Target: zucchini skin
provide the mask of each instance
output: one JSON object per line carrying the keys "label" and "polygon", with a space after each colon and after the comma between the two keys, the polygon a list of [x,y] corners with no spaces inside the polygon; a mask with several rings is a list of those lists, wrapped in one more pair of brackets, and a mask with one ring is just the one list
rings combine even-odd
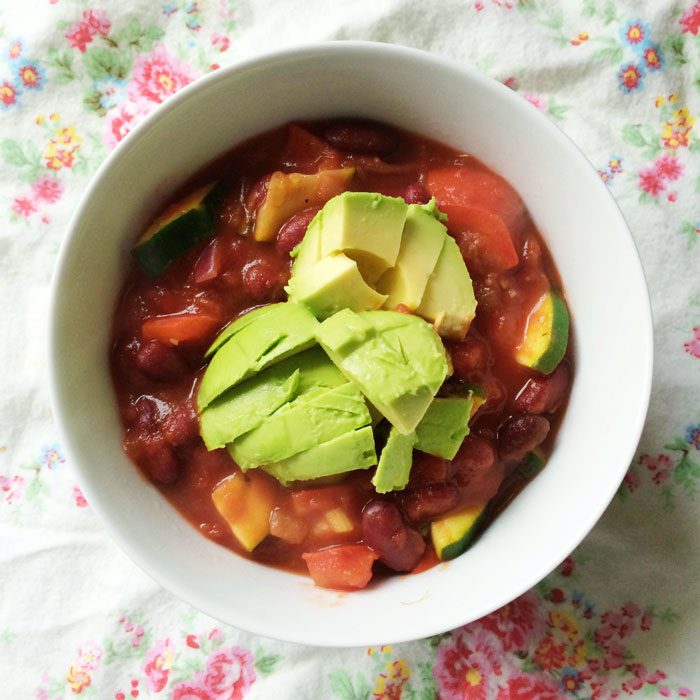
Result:
{"label": "zucchini skin", "polygon": [[[467,550],[472,544],[477,534],[480,530],[487,511],[487,503],[480,506],[473,506],[460,512],[455,513],[445,516],[431,525],[431,532],[433,544],[437,555],[441,561],[445,561],[453,559],[459,556]],[[459,518],[464,516],[465,511],[480,508],[477,515],[463,532],[462,535],[440,549],[436,540],[438,537],[437,532],[442,521],[453,518]]]}

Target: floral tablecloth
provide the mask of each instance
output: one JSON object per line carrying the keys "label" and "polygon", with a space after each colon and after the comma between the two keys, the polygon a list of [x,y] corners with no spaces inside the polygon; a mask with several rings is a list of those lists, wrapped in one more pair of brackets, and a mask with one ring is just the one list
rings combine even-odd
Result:
{"label": "floral tablecloth", "polygon": [[[0,697],[9,699],[74,697],[207,699],[272,698],[314,699],[607,698],[631,695],[687,698],[700,691],[700,252],[700,8],[698,0],[476,0],[357,0],[348,3],[314,0],[138,0],[24,0],[0,5],[0,316],[2,320],[0,410]],[[657,361],[650,413],[639,450],[613,503],[588,539],[545,580],[510,605],[467,627],[415,643],[342,651],[310,649],[251,636],[204,616],[168,594],[136,568],[108,538],[83,497],[58,444],[47,401],[45,347],[48,286],[56,253],[73,206],[106,153],[149,111],[196,77],[245,56],[298,41],[367,39],[408,44],[474,64],[534,104],[580,145],[617,199],[632,228],[650,284],[655,321]],[[595,439],[588,458],[596,459]]]}

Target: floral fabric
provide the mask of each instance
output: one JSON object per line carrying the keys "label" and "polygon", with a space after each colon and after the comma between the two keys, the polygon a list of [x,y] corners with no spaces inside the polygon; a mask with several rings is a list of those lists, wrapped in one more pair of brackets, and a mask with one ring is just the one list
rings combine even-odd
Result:
{"label": "floral fabric", "polygon": [[[616,698],[630,696],[692,697],[700,691],[700,547],[700,209],[700,2],[696,0],[450,0],[430,2],[360,0],[352,3],[191,0],[29,0],[0,7],[0,317],[3,321],[0,464],[0,696],[10,698],[173,698],[181,700],[231,700],[274,697],[367,700]],[[509,86],[559,125],[583,149],[622,208],[640,249],[652,296],[657,361],[649,417],[639,449],[615,500],[586,541],[535,589],[478,622],[433,638],[402,645],[341,651],[308,649],[263,639],[218,624],[164,592],[129,561],[106,535],[79,489],[58,445],[47,402],[44,349],[49,278],[71,210],[102,159],[148,112],[197,77],[237,59],[295,42],[351,38],[405,43],[470,63]]]}

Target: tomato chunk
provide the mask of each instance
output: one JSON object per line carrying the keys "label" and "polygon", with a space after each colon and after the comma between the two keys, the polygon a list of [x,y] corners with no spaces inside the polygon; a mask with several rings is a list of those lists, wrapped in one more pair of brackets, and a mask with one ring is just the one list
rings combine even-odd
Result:
{"label": "tomato chunk", "polygon": [[214,331],[221,322],[219,318],[206,314],[184,313],[147,319],[142,325],[142,335],[145,340],[158,340],[169,345],[177,345],[181,342],[203,339]]}
{"label": "tomato chunk", "polygon": [[296,124],[290,124],[288,131],[288,139],[283,156],[283,162],[286,168],[294,168],[297,172],[312,173],[321,170],[339,168],[341,161],[340,153],[323,140]]}
{"label": "tomato chunk", "polygon": [[429,194],[435,197],[439,208],[448,215],[448,227],[453,234],[462,234],[458,241],[468,264],[473,264],[479,269],[508,269],[519,263],[516,248],[524,218],[524,207],[522,201],[515,191],[499,176],[481,169],[463,166],[436,169],[428,172],[426,179],[426,188]]}
{"label": "tomato chunk", "polygon": [[364,544],[350,544],[330,547],[316,552],[303,553],[302,557],[306,562],[309,572],[316,585],[325,588],[340,590],[358,590],[366,587],[372,576],[372,564],[378,558],[378,554]]}
{"label": "tomato chunk", "polygon": [[304,517],[311,515],[325,514],[330,511],[336,508],[345,506],[353,503],[354,499],[353,491],[350,487],[344,485],[321,488],[307,489],[292,492],[291,499],[294,511],[298,515]]}

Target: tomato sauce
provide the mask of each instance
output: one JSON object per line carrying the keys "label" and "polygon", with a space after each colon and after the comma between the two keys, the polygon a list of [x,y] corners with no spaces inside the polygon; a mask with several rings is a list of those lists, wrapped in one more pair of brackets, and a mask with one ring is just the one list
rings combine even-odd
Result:
{"label": "tomato sauce", "polygon": [[[363,543],[362,511],[376,495],[370,481],[373,469],[315,483],[298,484],[286,489],[262,473],[255,477],[273,481],[277,507],[272,516],[272,533],[251,554],[244,552],[210,497],[216,485],[237,469],[226,450],[207,451],[201,440],[195,405],[196,388],[206,365],[203,353],[229,321],[255,306],[285,300],[284,286],[290,274],[289,252],[300,239],[315,209],[299,212],[282,227],[275,242],[256,242],[251,235],[256,209],[264,199],[269,175],[274,171],[312,173],[328,168],[356,167],[349,189],[403,197],[409,202],[427,202],[431,193],[437,193],[439,206],[449,214],[448,231],[457,240],[473,280],[478,304],[476,317],[464,341],[445,341],[455,371],[441,391],[448,394],[460,383],[477,383],[484,388],[487,400],[471,421],[471,433],[452,462],[416,452],[408,489],[383,496],[381,500],[395,503],[413,528],[425,536],[430,519],[457,507],[491,498],[492,514],[502,508],[527,481],[515,471],[503,422],[532,410],[551,427],[539,449],[549,454],[568,395],[573,365],[570,348],[560,367],[547,377],[518,364],[514,358],[530,310],[548,289],[561,291],[561,282],[548,250],[516,192],[475,158],[418,135],[379,125],[365,127],[354,122],[328,121],[287,125],[243,143],[196,175],[173,200],[214,179],[225,183],[225,195],[215,233],[176,259],[161,276],[149,280],[133,264],[121,291],[113,322],[111,369],[123,425],[125,451],[181,514],[207,537],[257,561],[297,571],[308,569],[302,555],[332,544]],[[322,516],[340,506],[350,522],[342,533],[329,530]],[[415,570],[423,570],[438,561],[429,545]],[[537,401],[521,390],[530,379],[542,382]],[[517,427],[522,441],[534,423],[523,420]],[[377,538],[380,531],[392,513],[377,513]],[[182,314],[177,327],[158,318]]]}

